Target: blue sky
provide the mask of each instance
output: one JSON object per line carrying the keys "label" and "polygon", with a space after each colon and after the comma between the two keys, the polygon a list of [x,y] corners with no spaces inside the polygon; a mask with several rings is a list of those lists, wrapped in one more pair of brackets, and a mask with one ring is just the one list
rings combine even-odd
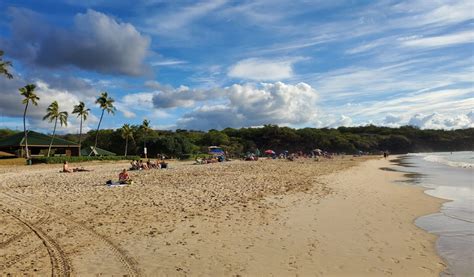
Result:
{"label": "blue sky", "polygon": [[[415,125],[424,128],[474,128],[474,1],[288,1],[268,0],[246,1],[175,1],[153,0],[121,1],[90,0],[80,1],[19,1],[1,0],[0,5],[0,48],[6,51],[6,59],[13,62],[14,80],[0,79],[0,127],[22,128],[22,107],[18,89],[28,83],[37,83],[40,105],[31,109],[28,123],[31,128],[47,130],[51,124],[41,120],[46,108],[53,101],[57,99],[63,110],[72,111],[72,106],[83,100],[91,109],[93,114],[87,122],[87,129],[96,127],[100,112],[94,105],[95,97],[102,91],[108,91],[116,101],[117,113],[104,119],[104,128],[116,128],[125,123],[139,124],[144,118],[150,119],[153,127],[164,129],[202,129],[257,126],[275,124],[296,127],[330,127],[372,124],[388,126]],[[70,116],[69,126],[61,131],[78,133],[78,121]]]}

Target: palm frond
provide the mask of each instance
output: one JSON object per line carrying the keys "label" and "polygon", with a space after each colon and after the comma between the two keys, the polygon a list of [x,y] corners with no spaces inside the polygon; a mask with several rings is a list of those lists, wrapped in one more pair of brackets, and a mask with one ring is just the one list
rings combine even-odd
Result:
{"label": "palm frond", "polygon": [[67,126],[68,112],[64,111],[62,112],[60,112],[58,116],[59,116],[59,118],[61,126]]}

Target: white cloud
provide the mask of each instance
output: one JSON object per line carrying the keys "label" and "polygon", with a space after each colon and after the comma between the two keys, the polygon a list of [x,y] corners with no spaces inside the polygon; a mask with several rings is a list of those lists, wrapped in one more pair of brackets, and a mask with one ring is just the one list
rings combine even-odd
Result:
{"label": "white cloud", "polygon": [[193,108],[193,110],[183,115],[176,123],[177,128],[194,129],[202,129],[249,126],[257,126],[265,124],[281,124],[285,125],[300,124],[311,122],[316,118],[316,110],[317,93],[312,87],[304,83],[293,85],[280,82],[255,84],[235,84],[226,88],[202,89],[192,89],[186,86],[180,86],[176,88],[162,85],[156,82],[148,82],[150,86],[161,88],[157,91],[130,94],[122,98],[118,104],[119,110],[123,109],[129,112],[141,111],[146,112],[153,118],[162,118],[171,117],[165,109],[182,108]]}
{"label": "white cloud", "polygon": [[474,128],[474,122],[473,117],[474,113],[471,111],[470,113],[463,115],[447,115],[438,113],[434,113],[426,115],[420,114],[415,114],[409,119],[408,124],[419,127],[423,129],[455,129]]}
{"label": "white cloud", "polygon": [[338,127],[342,126],[347,127],[353,126],[353,121],[351,117],[345,115],[341,115],[338,120],[335,121],[328,126],[333,127]]}
{"label": "white cloud", "polygon": [[418,26],[432,27],[447,26],[474,19],[474,12],[473,14],[474,5],[472,1],[464,0],[432,1],[427,6],[427,2],[423,0],[416,0],[412,1],[402,2],[392,6],[393,12],[405,15],[392,21],[393,25],[407,28],[420,27]]}
{"label": "white cloud", "polygon": [[367,120],[358,120],[354,121],[354,116],[339,115],[339,118],[334,114],[322,114],[318,119],[316,126],[319,127],[327,127],[336,128],[342,126],[350,127],[353,126],[362,126],[370,124],[395,128],[408,125],[414,126],[423,129],[443,129],[448,130],[457,129],[474,128],[474,111],[471,111],[466,114],[452,113],[440,113],[436,112],[432,113],[405,113],[398,115],[388,114],[381,120],[377,118],[382,118],[382,114],[380,114],[376,117],[372,117]]}
{"label": "white cloud", "polygon": [[241,60],[229,68],[228,75],[229,77],[247,79],[261,81],[273,81],[284,80],[293,77],[294,74],[293,69],[293,63],[301,59],[302,58],[293,59],[279,60],[275,60],[256,58],[251,58],[249,59]]}
{"label": "white cloud", "polygon": [[145,113],[149,119],[160,118],[165,118],[170,117],[170,114],[162,110],[156,109],[154,104],[153,99],[158,92],[145,92],[141,93],[126,94],[119,102],[118,100],[115,105],[118,111],[122,113],[124,117],[129,119],[137,117],[137,112]]}
{"label": "white cloud", "polygon": [[156,93],[150,92],[146,92],[142,93],[138,93],[128,94],[123,97],[120,102],[125,106],[130,108],[144,110],[149,110],[153,108],[154,107],[153,102],[153,98],[155,94]]}
{"label": "white cloud", "polygon": [[215,97],[219,97],[218,90],[212,90],[192,89],[186,86],[182,85],[176,88],[168,87],[163,87],[158,91],[153,93],[153,99],[152,99],[154,107],[159,108],[192,107],[194,106],[196,102],[202,101],[211,100]]}
{"label": "white cloud", "polygon": [[149,80],[144,83],[145,87],[156,90],[160,89],[163,86],[160,83],[154,80]]}
{"label": "white cloud", "polygon": [[390,114],[388,115],[387,115],[383,121],[384,126],[385,125],[388,125],[400,123],[403,119],[403,117],[402,116],[398,116]]}
{"label": "white cloud", "polygon": [[201,2],[176,10],[168,10],[166,14],[160,14],[150,17],[145,20],[148,32],[161,35],[174,36],[186,33],[186,28],[192,23],[225,4],[227,0],[211,0],[209,1]]}
{"label": "white cloud", "polygon": [[222,94],[226,96],[227,102],[223,104],[211,104],[200,106],[193,111],[184,115],[177,123],[178,128],[193,129],[204,129],[233,127],[256,126],[267,124],[278,124],[283,125],[302,124],[311,122],[316,119],[316,110],[317,92],[310,86],[304,83],[293,85],[287,84],[280,82],[275,83],[263,83],[259,85],[247,84],[241,85],[237,84],[224,88]]}
{"label": "white cloud", "polygon": [[172,66],[176,65],[185,64],[187,63],[187,61],[177,60],[170,59],[166,60],[160,60],[149,63],[153,66]]}
{"label": "white cloud", "polygon": [[474,43],[474,31],[464,31],[459,33],[436,36],[418,38],[403,40],[402,45],[410,47],[423,47],[430,48],[445,47],[459,44]]}

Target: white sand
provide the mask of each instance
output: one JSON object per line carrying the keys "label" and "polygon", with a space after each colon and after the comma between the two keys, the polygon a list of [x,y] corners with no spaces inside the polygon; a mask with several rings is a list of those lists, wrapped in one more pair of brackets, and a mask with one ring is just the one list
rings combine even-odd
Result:
{"label": "white sand", "polygon": [[180,163],[172,164],[172,169],[131,172],[136,184],[128,187],[109,188],[103,185],[105,180],[113,179],[126,164],[83,164],[88,168],[94,168],[94,172],[59,174],[57,166],[16,167],[12,170],[0,168],[0,273],[40,275],[83,275],[88,274],[127,275],[258,276],[353,276],[358,275],[435,276],[445,267],[433,248],[435,237],[426,233],[415,226],[412,221],[418,216],[436,211],[441,201],[424,195],[420,189],[403,185],[395,185],[390,182],[403,176],[399,173],[378,170],[388,161],[372,160],[359,164],[360,159],[353,160],[347,158],[321,162],[307,161],[288,162],[284,161],[236,162],[196,166]]}

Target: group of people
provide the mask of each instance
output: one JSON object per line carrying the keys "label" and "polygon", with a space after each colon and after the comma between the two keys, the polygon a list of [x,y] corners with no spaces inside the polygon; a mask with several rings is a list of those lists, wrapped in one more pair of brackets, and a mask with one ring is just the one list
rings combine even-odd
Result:
{"label": "group of people", "polygon": [[206,164],[222,162],[226,161],[226,158],[223,156],[211,156],[213,157],[203,158],[196,158],[195,160],[195,164]]}
{"label": "group of people", "polygon": [[257,161],[259,157],[257,157],[259,156],[253,153],[249,153],[245,155],[243,159],[246,161]]}
{"label": "group of people", "polygon": [[[289,153],[289,151],[284,151],[278,154],[274,152],[271,154],[266,154],[267,158],[270,159],[285,159],[291,161],[293,161],[297,159],[306,159],[311,158],[318,159],[318,157],[322,157],[330,159],[333,158],[333,154],[324,151],[316,152],[312,151],[309,153],[305,153],[302,151],[295,152],[293,153]],[[255,161],[259,159],[258,155],[254,153],[248,152],[242,159],[246,161]]]}
{"label": "group of people", "polygon": [[[153,161],[152,162],[149,158],[146,162],[143,162],[143,160],[133,160],[130,162],[131,166],[130,170],[142,170],[159,169],[163,169],[168,167],[168,165],[164,160],[164,159]],[[120,172],[119,177],[119,184],[132,184],[133,182],[127,170],[128,169],[124,169]]]}
{"label": "group of people", "polygon": [[149,159],[145,162],[144,162],[141,160],[134,160],[130,162],[131,166],[130,170],[141,170],[158,169],[162,169],[167,168],[168,164],[163,160],[160,160],[152,161]]}

